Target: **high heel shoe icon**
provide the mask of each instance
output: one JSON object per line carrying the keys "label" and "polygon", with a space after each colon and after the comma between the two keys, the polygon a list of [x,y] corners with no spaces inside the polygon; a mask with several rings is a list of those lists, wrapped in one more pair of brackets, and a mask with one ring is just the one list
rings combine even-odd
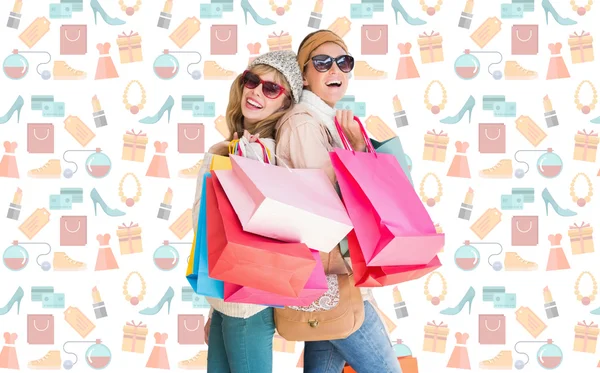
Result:
{"label": "high heel shoe icon", "polygon": [[171,302],[174,297],[175,293],[172,287],[169,286],[168,290],[166,292],[156,306],[146,308],[140,311],[139,313],[145,315],[154,315],[158,313],[162,308],[166,301],[167,303],[168,301],[168,313],[170,313],[170,306]]}
{"label": "high heel shoe icon", "polygon": [[19,286],[15,293],[9,301],[6,306],[0,308],[0,315],[4,315],[8,313],[12,308],[15,303],[17,303],[17,314],[19,314],[21,301],[24,296],[24,293],[23,289]]}
{"label": "high heel shoe icon", "polygon": [[545,203],[547,217],[548,215],[548,205],[550,204],[553,208],[556,213],[560,216],[565,217],[573,216],[577,215],[577,212],[575,212],[569,209],[564,209],[560,207],[549,192],[547,188],[544,188],[544,189],[542,193],[542,197]]}
{"label": "high heel shoe icon", "polygon": [[600,116],[591,120],[590,121],[591,123],[596,124],[600,124]]}
{"label": "high heel shoe icon", "polygon": [[473,96],[471,95],[466,102],[458,114],[453,116],[449,116],[440,120],[441,123],[448,124],[455,124],[459,122],[463,117],[467,110],[469,113],[469,124],[471,121],[471,114],[476,102]]}
{"label": "high heel shoe icon", "polygon": [[12,116],[16,110],[17,112],[17,123],[19,123],[20,117],[20,112],[24,104],[24,99],[19,95],[16,100],[6,114],[0,117],[0,124],[3,124],[9,121],[12,117]]}
{"label": "high heel shoe icon", "polygon": [[590,313],[594,315],[600,315],[600,307],[598,308],[597,308],[591,311]]}
{"label": "high heel shoe icon", "polygon": [[101,16],[104,21],[105,22],[109,25],[122,25],[126,23],[126,22],[118,18],[114,17],[114,18],[109,16],[104,9],[103,9],[98,0],[90,0],[90,5],[94,13],[94,19],[96,26],[97,24],[97,13],[100,13]]}
{"label": "high heel shoe icon", "polygon": [[472,302],[475,296],[475,291],[473,287],[470,287],[460,302],[456,307],[452,307],[444,309],[439,313],[446,315],[455,315],[462,311],[462,310],[464,306],[468,301],[469,305],[469,315],[471,312],[471,308]]}
{"label": "high heel shoe icon", "polygon": [[245,18],[246,26],[247,24],[247,14],[249,13],[257,24],[265,26],[275,24],[276,22],[268,18],[264,18],[260,17],[250,4],[248,0],[242,0],[241,3],[241,8],[243,9]]}
{"label": "high heel shoe icon", "polygon": [[168,124],[170,121],[170,114],[175,102],[172,96],[170,94],[169,96],[161,108],[158,113],[153,116],[148,116],[138,121],[141,123],[148,124],[153,124],[158,122],[162,117],[165,111],[168,111]]}
{"label": "high heel shoe icon", "polygon": [[546,18],[546,24],[548,24],[548,13],[552,14],[553,17],[558,24],[563,25],[574,25],[578,22],[569,18],[565,18],[561,17],[550,2],[549,0],[543,0],[542,3],[542,8],[544,9]]}
{"label": "high heel shoe icon", "polygon": [[107,205],[99,194],[95,188],[93,188],[90,193],[91,198],[94,203],[94,208],[95,216],[97,216],[97,204],[100,204],[101,207],[104,212],[109,216],[113,217],[122,216],[126,213],[122,211],[117,209],[113,209],[107,206]]}
{"label": "high heel shoe icon", "polygon": [[394,11],[396,23],[397,26],[398,22],[398,13],[400,13],[404,20],[410,25],[423,25],[427,23],[427,22],[419,18],[410,17],[402,5],[400,4],[399,0],[392,0],[391,5]]}

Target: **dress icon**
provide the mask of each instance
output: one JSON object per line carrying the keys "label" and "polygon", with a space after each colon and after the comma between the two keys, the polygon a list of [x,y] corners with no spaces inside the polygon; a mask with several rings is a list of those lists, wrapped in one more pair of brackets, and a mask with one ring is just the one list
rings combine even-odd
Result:
{"label": "dress icon", "polygon": [[15,149],[19,146],[16,142],[5,141],[3,144],[5,149],[5,153],[0,161],[0,177],[15,178],[19,179],[19,175],[15,153]]}
{"label": "dress icon", "polygon": [[168,370],[170,369],[165,343],[169,335],[165,333],[160,333],[156,332],[154,336],[156,342],[151,353],[146,366],[148,368],[164,369]]}
{"label": "dress icon", "polygon": [[169,143],[156,141],[154,144],[156,154],[154,155],[147,171],[146,176],[156,177],[163,178],[170,178],[168,166],[165,153]]}
{"label": "dress icon", "polygon": [[95,271],[110,270],[115,269],[119,269],[117,262],[110,246],[109,245],[110,238],[110,234],[105,234],[103,235],[97,235],[97,239],[100,245],[98,253],[96,262]]}
{"label": "dress icon", "polygon": [[464,142],[456,141],[455,145],[457,153],[454,157],[448,171],[447,176],[465,178],[471,178],[469,166],[467,157],[466,152],[469,146],[469,142]]}
{"label": "dress icon", "polygon": [[100,53],[96,71],[95,80],[118,78],[119,76],[117,72],[116,68],[110,55],[109,56],[109,51],[111,46],[110,43],[100,43],[96,45],[96,47]]}
{"label": "dress icon", "polygon": [[5,332],[4,335],[5,344],[0,352],[0,368],[19,370],[19,365],[15,345],[14,347],[15,342],[18,337],[16,333],[12,333]]}
{"label": "dress icon", "polygon": [[397,46],[401,54],[399,62],[397,71],[396,80],[417,78],[420,77],[417,68],[411,55],[410,56],[411,43],[407,42],[408,43],[401,43]]}
{"label": "dress icon", "polygon": [[453,368],[471,370],[470,362],[466,345],[467,340],[469,337],[469,333],[456,333],[455,336],[456,340],[456,344],[447,365],[448,368]]}
{"label": "dress icon", "polygon": [[563,58],[560,53],[561,53],[562,43],[556,43],[554,44],[549,44],[548,47],[551,53],[547,75],[547,80],[560,79],[569,78],[570,76],[568,69],[565,63]]}
{"label": "dress icon", "polygon": [[555,235],[549,235],[548,239],[551,245],[546,271],[570,269],[570,266],[563,249],[561,245],[562,236],[560,233]]}

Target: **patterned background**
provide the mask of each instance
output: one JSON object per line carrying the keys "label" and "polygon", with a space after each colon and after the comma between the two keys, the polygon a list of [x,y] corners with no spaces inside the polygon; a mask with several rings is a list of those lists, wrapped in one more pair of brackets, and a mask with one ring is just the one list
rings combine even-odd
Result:
{"label": "patterned background", "polygon": [[[183,301],[185,263],[193,236],[189,222],[180,236],[169,227],[192,206],[196,176],[183,178],[204,154],[178,152],[178,123],[203,123],[205,149],[223,137],[215,128],[215,118],[225,113],[230,81],[206,79],[205,61],[216,61],[218,65],[237,74],[243,70],[250,56],[247,44],[259,42],[261,54],[269,50],[267,40],[272,33],[289,32],[294,51],[304,36],[313,30],[306,25],[315,4],[311,1],[288,1],[290,11],[278,16],[266,0],[251,1],[258,14],[276,21],[276,25],[260,26],[249,17],[246,25],[239,1],[234,1],[233,10],[215,18],[200,17],[200,2],[175,0],[169,29],[156,27],[163,1],[144,1],[132,17],[121,10],[117,0],[106,0],[101,3],[109,15],[125,20],[127,24],[110,26],[99,18],[95,25],[89,0],[83,0],[83,10],[66,19],[50,17],[48,2],[23,1],[19,29],[1,27],[3,60],[13,51],[49,51],[53,62],[39,67],[42,72],[59,60],[87,73],[86,80],[43,80],[34,68],[47,59],[43,54],[23,54],[32,70],[21,80],[1,75],[2,93],[0,116],[5,113],[20,95],[25,100],[18,123],[16,115],[0,126],[0,140],[18,143],[15,154],[19,177],[8,177],[8,155],[1,160],[1,194],[7,210],[17,187],[24,191],[18,220],[2,218],[0,227],[7,250],[15,239],[29,252],[30,262],[19,272],[0,265],[0,308],[22,287],[25,293],[18,315],[15,308],[0,317],[0,332],[17,333],[16,350],[21,371],[51,350],[61,350],[65,341],[93,341],[99,337],[113,354],[109,372],[125,366],[143,370],[155,346],[154,333],[167,333],[166,348],[170,368],[206,349],[206,345],[178,344],[178,315],[208,314],[201,301]],[[410,15],[428,21],[423,25],[410,26],[400,17],[396,26],[389,0],[383,4],[383,10],[362,18],[351,16],[351,2],[325,0],[321,28],[327,28],[342,16],[352,23],[344,38],[356,59],[387,73],[387,80],[351,80],[347,94],[366,104],[365,117],[377,116],[400,136],[413,163],[412,174],[416,189],[429,171],[440,177],[443,189],[440,202],[427,209],[446,234],[446,248],[440,256],[443,265],[439,270],[447,282],[447,297],[436,307],[422,294],[426,278],[398,285],[410,316],[396,320],[391,286],[373,290],[380,308],[398,325],[391,333],[392,340],[401,339],[412,351],[421,372],[444,371],[456,343],[455,333],[468,333],[467,348],[471,369],[478,370],[480,361],[492,358],[502,350],[512,350],[512,361],[526,358],[513,350],[517,341],[540,341],[517,347],[531,356],[527,371],[542,371],[535,354],[548,338],[561,348],[564,359],[558,371],[576,367],[591,370],[597,366],[594,326],[577,328],[579,336],[589,335],[587,342],[574,336],[576,324],[597,322],[598,318],[589,312],[599,306],[597,298],[585,307],[572,291],[578,276],[585,270],[596,276],[597,258],[593,249],[580,256],[577,242],[571,246],[568,227],[585,222],[597,232],[599,223],[592,216],[597,196],[582,208],[569,197],[572,178],[582,172],[597,186],[596,151],[590,146],[585,161],[574,151],[577,132],[597,130],[590,120],[600,114],[594,107],[587,116],[577,109],[573,98],[578,85],[588,78],[597,86],[598,63],[586,52],[586,63],[574,63],[579,53],[569,51],[570,34],[586,32],[594,39],[600,30],[593,1],[589,13],[580,17],[566,0],[552,2],[560,15],[577,20],[577,25],[558,25],[551,17],[547,26],[540,0],[521,18],[502,18],[501,4],[476,1],[470,30],[458,27],[463,1],[443,2],[435,16],[426,15],[416,0],[401,0]],[[539,74],[535,80],[495,80],[485,71],[496,55],[478,55],[483,71],[473,80],[463,80],[454,72],[454,62],[466,49],[481,50],[470,37],[491,16],[501,21],[501,30],[482,50],[502,52],[504,61],[490,70],[503,70],[507,59]],[[522,258],[539,266],[536,271],[496,271],[486,263],[487,256],[498,251],[496,246],[474,244],[481,254],[482,262],[474,271],[463,271],[455,265],[454,253],[466,240],[502,243],[505,252],[517,252]],[[489,179],[478,174],[503,159],[512,159],[513,171],[524,166],[513,159],[515,150],[544,150],[550,146],[564,163],[557,178],[546,179],[534,168],[540,153],[521,153],[518,158],[528,160],[531,169],[523,178]],[[52,159],[60,159],[62,171],[74,166],[62,160],[63,151],[98,148],[111,159],[112,166],[106,178],[93,179],[83,168],[89,153],[69,153],[66,158],[78,162],[79,170],[70,178],[34,178],[27,174]],[[195,62],[196,55],[176,54],[182,70],[173,80],[160,80],[153,71],[153,65],[164,49],[200,52],[203,62],[188,69],[202,71],[199,81],[186,73],[187,64]],[[22,242],[50,243],[53,252],[63,252],[88,267],[80,271],[43,271],[34,261],[47,247]],[[505,123],[507,148],[500,154],[479,153],[479,123]],[[28,126],[33,123],[52,123],[54,127],[53,154],[28,152]],[[28,315],[54,315],[54,338],[51,344],[28,344]],[[61,56],[61,25],[79,25],[87,31],[87,53]],[[538,217],[537,245],[512,246],[512,216]],[[538,25],[537,54],[513,55],[512,25]],[[61,217],[86,217],[87,245],[61,246]],[[387,54],[366,54],[361,41],[362,25],[387,25]],[[149,140],[143,162],[122,161],[123,136],[128,130],[145,133]],[[237,53],[213,55],[212,25],[237,26]],[[505,315],[505,344],[480,344],[482,315]],[[444,163],[424,160],[424,135],[431,130],[447,132],[449,141]],[[147,324],[148,334],[144,349],[140,353],[122,352],[124,325],[131,322]],[[141,227],[142,253],[122,255],[116,231],[120,225],[134,223]],[[426,322],[447,323],[449,332],[446,348],[438,353],[423,351]],[[133,32],[141,36],[141,61],[122,63],[116,41],[119,34]],[[418,36],[434,31],[442,37],[443,60],[426,64],[419,51]],[[126,110],[121,98],[128,82],[140,80],[146,92],[147,105],[136,115]],[[122,288],[127,275],[138,270],[145,280],[147,294],[137,307],[125,301]],[[438,79],[446,89],[448,103],[437,116],[426,108],[422,98],[429,83]],[[129,208],[118,198],[119,181],[129,171],[140,180],[142,192],[139,202]],[[516,294],[516,308],[494,308],[493,302],[482,302],[483,286],[504,286],[507,292]],[[83,188],[83,202],[72,206],[72,210],[51,210],[49,199],[63,188]],[[534,202],[525,204],[523,210],[501,210],[501,195],[511,195],[511,188],[534,188]],[[46,308],[31,299],[32,287],[51,286],[65,297],[64,308]],[[64,117],[44,117],[42,111],[30,110],[33,95],[54,95],[54,101],[65,103]],[[177,251],[182,261],[171,271],[162,271],[154,264],[153,255],[166,239]],[[182,95],[204,95],[205,102],[215,102],[215,114],[199,118],[182,109]],[[483,95],[505,95],[507,102],[516,102],[515,116],[495,117],[493,111],[482,110]],[[395,80],[400,57],[398,43],[412,43],[410,54],[421,77]],[[455,155],[455,141],[468,142],[467,156],[470,178],[446,176]],[[167,142],[166,157],[170,177],[145,177],[155,153],[154,141]],[[491,207],[502,211],[501,222],[481,240],[469,228]],[[110,234],[109,244],[119,268],[103,271],[94,271],[100,246],[95,236]],[[108,43],[118,77],[94,80],[99,60],[98,43]],[[546,271],[551,245],[547,236],[562,234],[561,243],[569,269]],[[536,147],[517,129],[516,120],[521,114],[529,117],[548,135]],[[516,310],[527,306],[547,327],[536,339],[517,321]],[[180,49],[169,36],[189,17],[199,18],[200,30]],[[64,128],[67,116],[77,116],[96,136],[84,147]],[[50,20],[49,30],[30,49],[19,36],[39,16]],[[66,321],[64,312],[70,307],[78,308],[96,327],[84,338]],[[50,211],[49,222],[30,239],[19,228],[38,208]],[[303,347],[296,342],[292,353],[274,352],[276,372],[293,372]],[[551,209],[546,216],[541,194],[546,186],[561,207],[578,212],[576,216],[560,217]],[[176,292],[169,315],[165,307],[156,315],[140,315],[140,309],[154,306],[170,286]],[[138,123],[141,118],[155,114],[170,94],[176,100],[169,123],[165,115],[155,124]],[[95,216],[90,194],[94,187],[110,207],[125,211],[125,216],[109,217],[99,209]],[[560,58],[551,62],[550,43],[562,43],[560,54],[570,75],[559,69],[562,79],[546,79],[549,66],[560,66]],[[454,316],[440,314],[440,310],[457,305],[471,285],[476,293],[470,315],[467,307]],[[453,126],[439,121],[458,112],[471,94],[476,101],[470,123],[467,116]],[[473,212],[469,221],[456,218],[469,186],[474,189]],[[397,94],[407,114],[409,125],[396,129],[392,99]],[[95,94],[100,101],[109,125],[97,128],[94,124],[91,100]],[[560,316],[548,320],[544,307],[543,288],[549,286]],[[97,285],[109,317],[95,319],[91,289]],[[173,189],[172,210],[168,221],[156,217],[167,188]],[[551,128],[545,125],[543,99],[548,94],[560,124]],[[89,344],[70,344],[66,349],[80,355],[76,369],[90,369],[82,358]],[[580,292],[586,297],[597,289],[588,276],[580,282]],[[579,101],[588,105],[592,100],[592,89],[584,84]],[[125,196],[136,195],[136,183],[129,177],[123,187]],[[576,196],[585,196],[589,188],[581,177],[575,183]],[[425,195],[434,196],[438,189],[432,177],[424,185]],[[141,92],[134,84],[129,93],[129,102],[138,104]],[[138,295],[141,284],[135,277],[129,282],[129,294]],[[435,85],[428,96],[433,104],[441,101],[441,91]],[[432,278],[429,289],[435,296],[441,292],[440,279]],[[0,11],[7,18],[13,2],[3,1]],[[29,330],[33,339],[49,337]],[[53,261],[53,254],[41,257],[40,262]],[[74,357],[61,351],[62,362]],[[4,347],[3,358],[15,352]],[[504,253],[490,261],[504,261]],[[0,369],[8,364],[0,358]]]}

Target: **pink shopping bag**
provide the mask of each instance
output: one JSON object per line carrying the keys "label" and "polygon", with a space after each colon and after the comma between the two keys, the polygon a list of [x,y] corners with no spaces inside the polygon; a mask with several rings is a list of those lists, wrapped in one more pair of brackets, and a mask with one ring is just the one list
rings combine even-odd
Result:
{"label": "pink shopping bag", "polygon": [[358,243],[355,232],[353,230],[347,237],[353,272],[356,287],[379,287],[393,285],[418,279],[431,272],[441,267],[441,262],[436,255],[428,264],[422,265],[377,266],[367,266]]}
{"label": "pink shopping bag", "polygon": [[228,302],[245,303],[262,305],[285,306],[308,306],[328,290],[327,280],[318,250],[310,250],[316,262],[314,269],[306,284],[297,297],[288,297],[227,282],[224,283],[224,300]]}
{"label": "pink shopping bag", "polygon": [[325,172],[320,169],[290,169],[230,154],[233,170],[219,170],[215,173],[239,219],[244,231],[286,242],[300,242],[315,250],[329,252],[351,231],[352,224],[344,206]]}
{"label": "pink shopping bag", "polygon": [[336,148],[330,155],[345,206],[352,221],[357,238],[367,266],[424,265],[430,263],[437,253],[442,250],[444,243],[444,234],[437,234],[433,223],[421,201],[394,155],[376,153],[359,118],[355,116],[354,119],[360,126],[367,145],[367,152],[354,152],[336,119],[335,123],[346,149]]}

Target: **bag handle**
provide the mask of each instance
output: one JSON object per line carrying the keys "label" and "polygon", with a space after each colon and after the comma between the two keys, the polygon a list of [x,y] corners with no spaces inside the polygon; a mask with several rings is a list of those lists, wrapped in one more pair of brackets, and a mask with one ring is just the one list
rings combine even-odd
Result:
{"label": "bag handle", "polygon": [[[263,165],[264,165],[268,164],[262,159],[261,158],[251,146],[249,146],[250,144],[246,138],[242,137],[239,141],[243,142],[246,147],[247,145],[250,149],[256,156]],[[275,158],[279,160],[288,170],[288,171],[292,172],[292,171],[284,161],[274,153]],[[257,141],[260,144],[264,151],[267,148],[260,141],[258,138]],[[269,163],[270,165],[270,159],[269,161],[268,165]]]}
{"label": "bag handle", "polygon": [[72,42],[78,41],[81,36],[81,29],[78,29],[78,33],[77,38],[73,39],[69,38],[67,32],[68,34],[68,30],[64,30],[64,37],[67,41]]}
{"label": "bag handle", "polygon": [[532,30],[529,30],[529,35],[527,39],[522,39],[519,35],[519,29],[516,29],[516,36],[519,41],[523,42],[527,42],[532,38],[533,34]]}
{"label": "bag handle", "polygon": [[[376,154],[375,150],[370,140],[362,123],[358,117],[354,115],[353,119],[358,123],[365,142],[367,148],[367,152],[371,153]],[[349,141],[342,129],[336,117],[334,117],[334,122],[339,135],[346,150],[351,150],[354,154],[355,150],[351,146]]]}

